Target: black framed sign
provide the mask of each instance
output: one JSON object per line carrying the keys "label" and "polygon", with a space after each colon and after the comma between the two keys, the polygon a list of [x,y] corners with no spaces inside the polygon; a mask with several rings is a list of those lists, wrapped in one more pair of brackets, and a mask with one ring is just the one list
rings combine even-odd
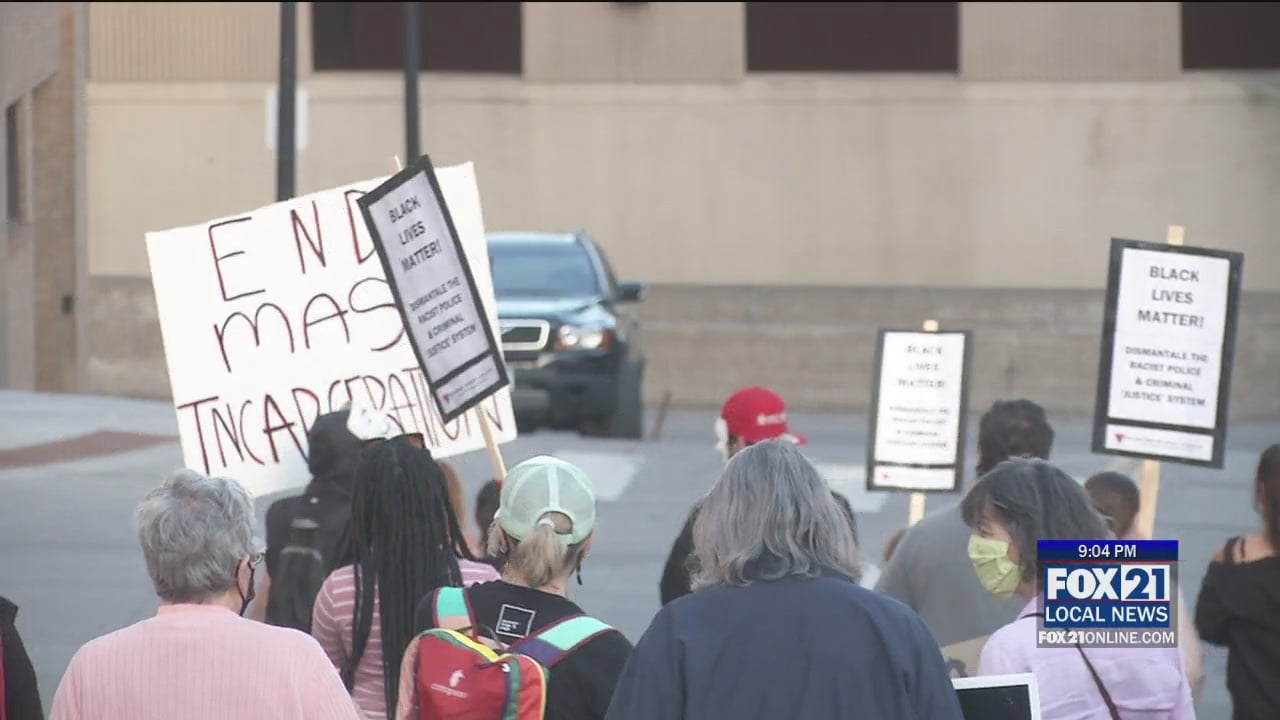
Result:
{"label": "black framed sign", "polygon": [[1013,674],[958,678],[952,680],[965,720],[1040,720],[1042,716],[1037,679],[1033,673]]}
{"label": "black framed sign", "polygon": [[506,366],[486,315],[472,272],[429,157],[424,156],[357,200],[421,368],[443,421],[448,423],[509,383]]}
{"label": "black framed sign", "polygon": [[1241,253],[1130,240],[1112,239],[1092,439],[1092,452],[1169,461],[1216,468],[1223,467],[1232,364],[1234,358],[1244,258]]}
{"label": "black framed sign", "polygon": [[971,331],[932,332],[882,329],[878,334],[873,374],[872,398],[867,448],[867,488],[871,491],[949,492],[958,491],[962,485],[971,349]]}

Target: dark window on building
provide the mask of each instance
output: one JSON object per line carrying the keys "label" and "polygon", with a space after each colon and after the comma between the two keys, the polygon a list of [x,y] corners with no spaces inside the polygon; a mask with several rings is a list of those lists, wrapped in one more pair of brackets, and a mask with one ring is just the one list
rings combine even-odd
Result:
{"label": "dark window on building", "polygon": [[14,102],[5,109],[5,154],[6,176],[6,196],[7,220],[18,221],[22,220],[23,180],[19,143],[18,104]]}
{"label": "dark window on building", "polygon": [[957,72],[959,62],[959,4],[954,2],[747,2],[746,7],[746,57],[748,72],[822,72]]}
{"label": "dark window on building", "polygon": [[[420,68],[435,71],[519,74],[522,68],[522,37],[521,2],[421,2],[419,8]],[[313,63],[316,70],[400,70],[403,66],[402,3],[390,2],[312,2]]]}
{"label": "dark window on building", "polygon": [[1193,2],[1181,3],[1182,57],[1183,68],[1189,70],[1280,70],[1280,3],[1268,2]]}

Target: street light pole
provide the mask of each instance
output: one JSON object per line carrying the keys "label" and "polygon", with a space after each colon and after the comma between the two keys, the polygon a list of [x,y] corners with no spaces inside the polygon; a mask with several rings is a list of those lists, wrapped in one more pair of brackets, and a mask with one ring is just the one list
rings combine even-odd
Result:
{"label": "street light pole", "polygon": [[276,140],[277,162],[277,178],[276,189],[277,201],[288,200],[295,195],[296,146],[295,133],[296,84],[297,2],[281,2],[280,31],[280,53],[277,104],[277,136]]}
{"label": "street light pole", "polygon": [[403,12],[403,45],[406,152],[405,166],[412,165],[420,157],[419,126],[420,119],[419,92],[420,9],[418,2],[403,2],[402,6]]}

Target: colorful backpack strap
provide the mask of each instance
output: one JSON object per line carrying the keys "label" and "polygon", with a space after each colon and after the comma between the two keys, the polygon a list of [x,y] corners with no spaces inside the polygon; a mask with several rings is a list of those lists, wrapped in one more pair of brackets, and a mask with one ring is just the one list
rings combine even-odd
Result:
{"label": "colorful backpack strap", "polygon": [[549,669],[582,645],[609,631],[614,629],[600,620],[584,615],[575,615],[563,619],[546,627],[516,644],[512,649],[532,658],[544,667]]}
{"label": "colorful backpack strap", "polygon": [[442,587],[435,591],[433,616],[435,627],[444,629],[459,630],[474,626],[472,615],[467,597],[463,588],[451,587]]}

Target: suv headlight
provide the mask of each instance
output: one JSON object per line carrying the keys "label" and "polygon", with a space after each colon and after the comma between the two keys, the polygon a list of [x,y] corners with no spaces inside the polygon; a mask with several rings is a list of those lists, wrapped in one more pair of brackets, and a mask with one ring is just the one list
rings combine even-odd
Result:
{"label": "suv headlight", "polygon": [[611,331],[604,329],[571,325],[563,325],[558,329],[556,347],[560,349],[580,349],[587,350],[596,349],[608,346],[611,340]]}

